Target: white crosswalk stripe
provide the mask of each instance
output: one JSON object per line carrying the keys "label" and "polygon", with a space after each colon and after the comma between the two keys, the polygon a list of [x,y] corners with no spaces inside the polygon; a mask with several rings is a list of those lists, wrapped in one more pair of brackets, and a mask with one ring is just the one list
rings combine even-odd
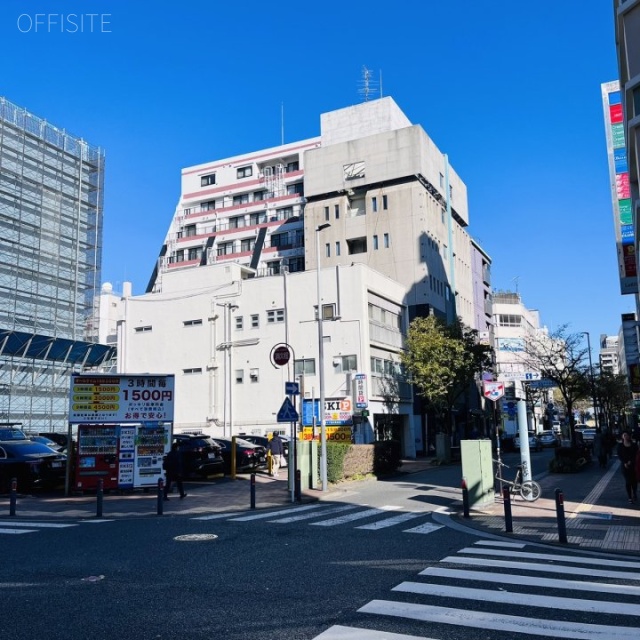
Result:
{"label": "white crosswalk stripe", "polygon": [[17,535],[29,533],[35,533],[44,529],[60,529],[79,526],[81,524],[99,522],[108,522],[112,520],[96,520],[77,522],[51,522],[0,520],[0,535]]}
{"label": "white crosswalk stripe", "polygon": [[[456,637],[474,639],[494,630],[516,640],[520,635],[581,640],[637,640],[640,636],[640,562],[625,559],[574,554],[561,550],[556,553],[537,550],[527,551],[527,544],[495,540],[481,540],[470,547],[466,547],[421,571],[416,581],[404,581],[392,588],[390,598],[372,600],[356,611],[364,617],[351,627],[332,626],[313,640],[443,640],[450,636],[452,627],[459,628]],[[370,629],[378,618],[388,624],[388,617],[395,618],[394,634]],[[417,625],[424,625],[424,634],[416,633]],[[404,624],[410,635],[401,634]]]}
{"label": "white crosswalk stripe", "polygon": [[316,504],[285,508],[274,511],[264,511],[249,513],[221,513],[194,517],[193,520],[227,520],[231,522],[245,522],[264,521],[275,524],[290,524],[305,521],[311,526],[329,527],[348,526],[359,520],[371,519],[374,521],[361,525],[354,525],[354,529],[373,531],[391,528],[419,518],[425,518],[429,521],[408,529],[399,529],[402,533],[429,534],[443,527],[431,522],[431,512],[402,511],[400,507],[391,505],[373,508],[366,505],[326,503],[316,503]]}

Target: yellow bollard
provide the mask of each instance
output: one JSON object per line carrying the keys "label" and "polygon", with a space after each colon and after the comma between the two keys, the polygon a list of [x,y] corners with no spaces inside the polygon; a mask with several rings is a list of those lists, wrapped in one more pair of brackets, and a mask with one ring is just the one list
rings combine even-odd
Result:
{"label": "yellow bollard", "polygon": [[272,455],[270,450],[268,450],[267,453],[267,468],[269,476],[273,475],[272,474],[273,462]]}

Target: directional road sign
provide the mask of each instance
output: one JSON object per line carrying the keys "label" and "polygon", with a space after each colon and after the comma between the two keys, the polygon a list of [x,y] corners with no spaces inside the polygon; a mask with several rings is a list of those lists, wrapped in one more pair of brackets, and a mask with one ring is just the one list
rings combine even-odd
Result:
{"label": "directional road sign", "polygon": [[300,395],[299,384],[300,383],[288,381],[286,382],[285,383],[285,393],[288,395]]}
{"label": "directional road sign", "polygon": [[299,420],[299,416],[297,412],[288,397],[285,397],[284,401],[277,415],[277,422],[296,422]]}
{"label": "directional road sign", "polygon": [[501,381],[532,381],[541,379],[541,374],[538,372],[506,372],[498,374],[498,379]]}

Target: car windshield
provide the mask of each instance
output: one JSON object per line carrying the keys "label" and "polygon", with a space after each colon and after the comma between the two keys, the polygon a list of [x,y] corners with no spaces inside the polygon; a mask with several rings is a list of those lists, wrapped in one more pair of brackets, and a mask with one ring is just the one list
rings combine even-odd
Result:
{"label": "car windshield", "polygon": [[2,427],[0,430],[0,440],[4,441],[19,440],[27,440],[26,436],[22,430],[16,428],[12,428]]}

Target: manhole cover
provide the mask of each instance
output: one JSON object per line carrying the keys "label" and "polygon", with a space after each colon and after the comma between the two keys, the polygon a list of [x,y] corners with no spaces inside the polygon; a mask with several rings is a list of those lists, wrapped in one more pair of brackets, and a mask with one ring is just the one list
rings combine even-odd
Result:
{"label": "manhole cover", "polygon": [[218,538],[218,536],[214,534],[186,534],[184,535],[176,536],[174,539],[177,541],[203,541],[214,540]]}

